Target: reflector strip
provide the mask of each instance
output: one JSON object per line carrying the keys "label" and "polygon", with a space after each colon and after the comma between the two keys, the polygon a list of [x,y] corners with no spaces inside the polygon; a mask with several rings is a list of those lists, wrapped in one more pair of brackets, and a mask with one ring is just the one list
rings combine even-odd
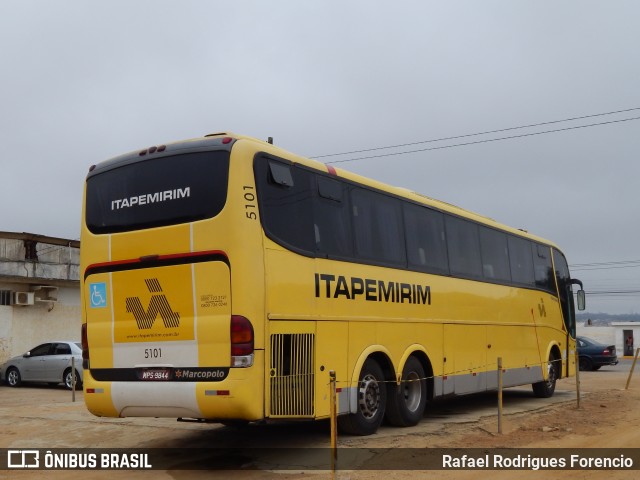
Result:
{"label": "reflector strip", "polygon": [[98,393],[100,394],[104,393],[104,389],[102,388],[88,388],[87,390],[86,388],[86,393],[90,394],[94,393]]}
{"label": "reflector strip", "polygon": [[231,395],[229,390],[205,390],[205,396],[227,396]]}

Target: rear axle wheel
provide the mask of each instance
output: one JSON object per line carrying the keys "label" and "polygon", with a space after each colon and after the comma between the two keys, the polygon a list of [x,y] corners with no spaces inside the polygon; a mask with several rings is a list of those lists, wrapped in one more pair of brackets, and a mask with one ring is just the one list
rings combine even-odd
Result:
{"label": "rear axle wheel", "polygon": [[370,435],[376,432],[384,417],[387,395],[387,389],[384,383],[384,375],[381,368],[375,360],[371,359],[367,359],[362,367],[359,378],[357,389],[357,412],[338,417],[338,425],[341,431],[348,434],[357,435]]}

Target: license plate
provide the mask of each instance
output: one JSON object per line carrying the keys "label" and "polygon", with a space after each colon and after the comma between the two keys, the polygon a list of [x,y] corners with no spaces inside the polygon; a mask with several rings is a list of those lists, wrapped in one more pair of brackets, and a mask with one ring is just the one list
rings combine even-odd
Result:
{"label": "license plate", "polygon": [[139,380],[150,381],[165,381],[170,379],[170,370],[165,368],[159,369],[144,369],[138,373]]}

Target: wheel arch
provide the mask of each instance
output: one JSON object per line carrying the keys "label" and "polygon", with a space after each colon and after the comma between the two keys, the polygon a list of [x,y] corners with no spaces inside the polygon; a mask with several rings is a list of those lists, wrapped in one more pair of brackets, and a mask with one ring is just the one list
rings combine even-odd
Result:
{"label": "wheel arch", "polygon": [[[554,342],[549,346],[546,358],[548,359],[552,357],[561,363],[563,362],[562,356],[561,349],[559,344]],[[558,365],[560,366],[556,369],[558,379],[561,379],[563,370],[562,365]]]}
{"label": "wheel arch", "polygon": [[384,346],[378,345],[371,345],[362,351],[354,365],[349,383],[349,388],[345,389],[348,394],[348,413],[355,413],[357,410],[357,386],[360,374],[365,362],[370,358],[378,364],[382,370],[385,381],[395,381],[395,373],[394,366],[391,360],[391,354]]}

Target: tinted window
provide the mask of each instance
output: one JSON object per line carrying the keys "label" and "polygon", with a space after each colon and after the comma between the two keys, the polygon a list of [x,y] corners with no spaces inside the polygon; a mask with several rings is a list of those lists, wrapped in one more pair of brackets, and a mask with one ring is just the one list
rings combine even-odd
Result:
{"label": "tinted window", "polygon": [[425,271],[437,273],[448,273],[448,259],[444,225],[444,217],[442,213],[426,208],[411,204],[404,204],[405,231],[408,263],[410,267]]}
{"label": "tinted window", "polygon": [[55,355],[66,355],[71,354],[71,349],[69,345],[61,343],[56,343],[55,346],[53,353]]}
{"label": "tinted window", "polygon": [[575,321],[574,312],[575,312],[573,300],[572,286],[567,262],[563,254],[555,249],[553,249],[553,261],[555,268],[555,273],[561,306],[566,327],[572,337],[575,337]]}
{"label": "tinted window", "polygon": [[30,351],[32,357],[37,356],[41,356],[48,355],[51,349],[51,345],[52,344],[48,343],[47,344],[43,344],[36,347]]}
{"label": "tinted window", "polygon": [[[287,246],[310,254],[316,250],[314,235],[312,188],[313,177],[311,173],[301,168],[282,162],[278,162],[264,158],[259,158],[256,162],[256,177],[259,193],[260,210],[265,230],[269,235]],[[272,176],[275,171],[276,177]],[[286,182],[281,181],[286,178]]]}
{"label": "tinted window", "polygon": [[537,244],[533,244],[533,255],[534,267],[535,283],[537,287],[553,293],[555,292],[555,288],[553,271],[551,259],[551,251],[550,247]]}
{"label": "tinted window", "polygon": [[447,238],[450,269],[453,275],[458,275],[477,278],[482,277],[482,268],[478,230],[478,226],[474,223],[451,216],[447,216],[445,221]]}
{"label": "tinted window", "polygon": [[510,235],[508,238],[509,254],[512,279],[514,283],[522,284],[531,286],[535,286],[531,241]]}
{"label": "tinted window", "polygon": [[229,163],[229,151],[213,151],[186,154],[175,156],[155,158],[130,164],[90,176],[87,180],[86,201],[86,224],[93,233],[107,233],[174,224],[198,220],[215,216],[222,210],[226,201]]}
{"label": "tinted window", "polygon": [[337,180],[317,175],[318,194],[314,199],[314,228],[316,251],[322,255],[340,257],[348,257],[352,255],[353,249],[348,205],[345,184]]}
{"label": "tinted window", "polygon": [[509,263],[509,255],[507,241],[507,234],[485,227],[480,227],[480,240],[482,260],[483,272],[484,278],[491,281],[502,282],[511,282],[511,277]]}
{"label": "tinted window", "polygon": [[378,193],[358,188],[354,188],[351,193],[351,201],[353,228],[356,251],[356,255],[365,259],[386,263],[405,264],[404,241],[400,202],[397,200]]}
{"label": "tinted window", "polygon": [[270,178],[273,183],[287,187],[292,187],[294,183],[291,172],[291,168],[289,165],[281,163],[276,161],[271,161],[273,162],[269,162]]}

